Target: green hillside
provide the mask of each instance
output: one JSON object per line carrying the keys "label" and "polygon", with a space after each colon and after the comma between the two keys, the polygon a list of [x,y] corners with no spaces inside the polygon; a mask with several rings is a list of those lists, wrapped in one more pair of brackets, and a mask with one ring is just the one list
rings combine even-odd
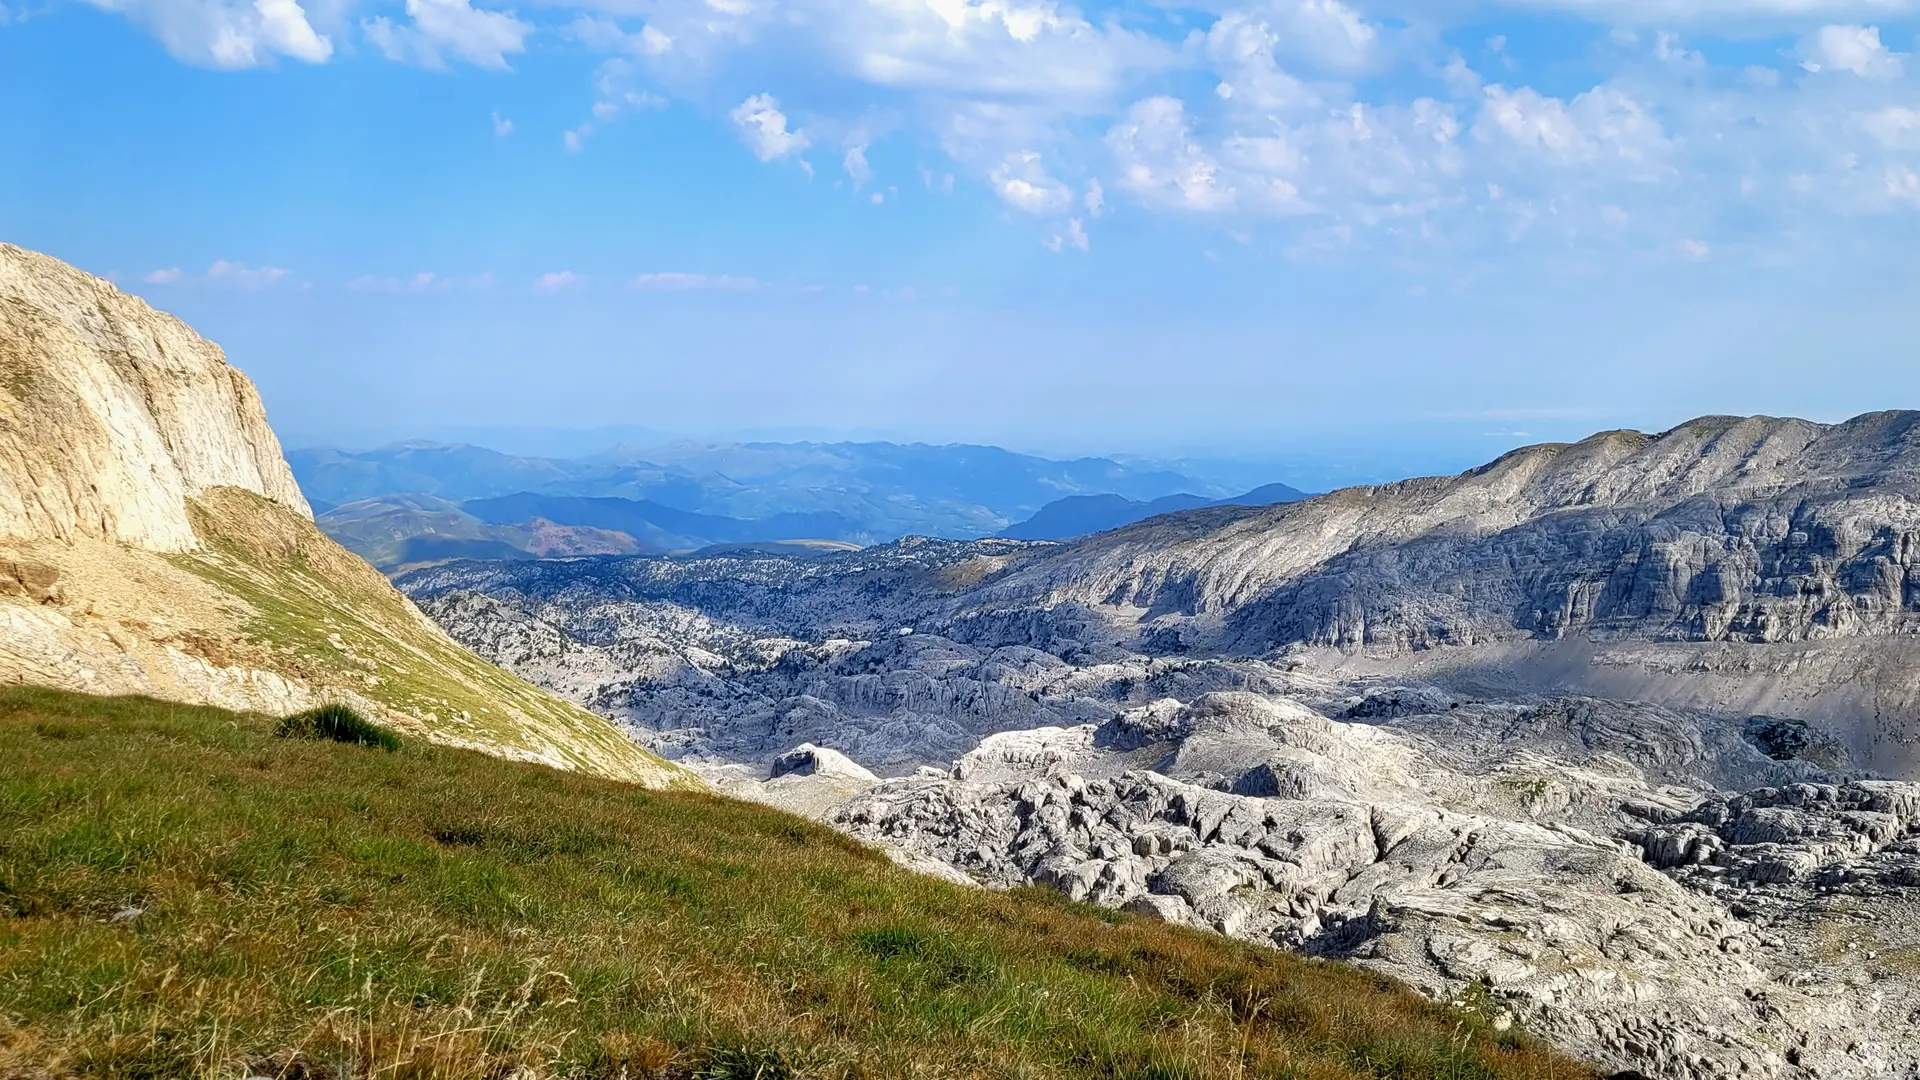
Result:
{"label": "green hillside", "polygon": [[[205,584],[238,618],[230,634],[208,626],[195,639],[222,664],[241,662],[290,675],[330,693],[348,693],[378,708],[389,721],[438,741],[653,785],[698,784],[690,775],[646,752],[606,720],[518,678],[462,648],[425,618],[373,568],[338,546],[310,522],[249,492],[223,487],[189,504],[202,550],[170,557],[173,566]],[[192,626],[200,615],[180,619]]]}
{"label": "green hillside", "polygon": [[909,873],[830,831],[768,809],[694,791],[662,791],[410,741],[397,751],[276,736],[273,718],[135,699],[102,699],[16,688],[0,691],[0,1069],[0,1076],[400,1078],[1097,1077],[1216,1080],[1262,1077],[1572,1077],[1590,1075],[1456,1009],[1428,1004],[1369,975],[1185,930],[1070,905],[1050,894],[977,892]]}

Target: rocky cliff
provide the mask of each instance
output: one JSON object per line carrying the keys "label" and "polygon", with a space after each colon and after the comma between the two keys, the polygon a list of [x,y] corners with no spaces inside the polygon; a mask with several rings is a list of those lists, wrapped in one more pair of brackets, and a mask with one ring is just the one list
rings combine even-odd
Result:
{"label": "rocky cliff", "polygon": [[197,547],[186,501],[218,486],[245,489],[311,518],[250,379],[229,365],[220,349],[174,318],[102,281],[44,255],[0,243],[0,417],[0,535],[19,539],[95,537],[167,553]]}
{"label": "rocky cliff", "polygon": [[1013,572],[987,590],[983,602],[1075,601],[1147,618],[1219,616],[1222,646],[1253,650],[1300,643],[1394,652],[1518,637],[1551,639],[1582,633],[1661,640],[1771,642],[1913,632],[1920,621],[1920,413],[1878,413],[1830,427],[1795,419],[1708,417],[1657,435],[1609,431],[1575,444],[1530,446],[1463,475],[1351,489],[1267,510],[1188,515],[1102,536]]}
{"label": "rocky cliff", "polygon": [[454,643],[368,565],[326,538],[314,525],[251,382],[187,326],[107,284],[44,255],[0,245],[0,662],[0,680],[103,694],[137,694],[281,714],[329,700],[346,700],[421,738],[649,783],[683,783],[684,775],[645,752],[604,721],[481,660]]}

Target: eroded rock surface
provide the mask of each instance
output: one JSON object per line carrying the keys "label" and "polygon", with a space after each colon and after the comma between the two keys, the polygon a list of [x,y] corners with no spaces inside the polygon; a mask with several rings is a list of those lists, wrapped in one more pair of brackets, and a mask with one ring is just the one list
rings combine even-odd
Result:
{"label": "eroded rock surface", "polygon": [[[1704,418],[1659,435],[1609,432],[1574,445],[1527,448],[1467,474],[1340,492],[1283,508],[1195,510],[1064,545],[911,541],[829,558],[613,559],[537,565],[459,564],[416,572],[401,582],[459,640],[627,725],[648,745],[721,779],[987,885],[1043,882],[1080,898],[1375,967],[1447,1000],[1500,1011],[1594,1061],[1656,1077],[1920,1076],[1913,1035],[1920,953],[1911,786],[1920,764],[1920,414],[1887,412],[1832,426],[1768,418]],[[776,757],[803,742],[837,750],[889,780],[870,786],[769,774]]]}
{"label": "eroded rock surface", "polygon": [[[1103,724],[994,735],[948,774],[891,780],[836,807],[828,819],[856,835],[939,859],[990,885],[1049,884],[1074,898],[1354,962],[1404,980],[1437,997],[1508,1015],[1573,1052],[1612,1067],[1671,1077],[1918,1075],[1920,1058],[1911,1027],[1920,1004],[1920,927],[1907,889],[1920,868],[1920,784],[1793,782],[1743,795],[1711,795],[1674,783],[1688,760],[1731,776],[1806,775],[1723,733],[1601,702],[1556,702],[1543,709],[1479,709],[1479,728],[1498,731],[1472,756],[1435,754],[1435,727],[1415,715],[1373,726],[1329,720],[1296,703],[1242,694],[1211,694],[1190,705],[1155,703]],[[1820,947],[1834,923],[1807,915],[1813,898],[1858,905],[1860,930],[1878,946]],[[1534,727],[1583,751],[1545,756]]]}

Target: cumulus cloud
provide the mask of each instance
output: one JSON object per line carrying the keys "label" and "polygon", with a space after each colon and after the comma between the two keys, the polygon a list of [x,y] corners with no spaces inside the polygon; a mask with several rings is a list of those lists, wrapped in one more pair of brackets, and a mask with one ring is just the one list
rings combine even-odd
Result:
{"label": "cumulus cloud", "polygon": [[[739,103],[724,118],[757,160],[806,162],[813,147],[830,148],[849,185],[878,206],[894,201],[872,167],[887,137],[911,143],[927,190],[987,189],[1006,207],[1047,219],[1041,243],[1077,251],[1095,218],[1152,212],[1200,215],[1230,235],[1282,235],[1295,253],[1389,245],[1449,250],[1549,234],[1674,256],[1695,242],[1726,259],[1755,246],[1723,242],[1716,228],[1806,216],[1911,213],[1920,208],[1920,103],[1903,53],[1920,0],[1500,0],[1494,5],[1422,5],[1420,26],[1408,26],[1402,0],[1224,0],[1165,19],[1095,15],[1054,0],[891,0],[844,4],[795,0],[550,0],[562,33],[597,56],[591,94],[559,142],[579,151],[624,116],[674,100]],[[345,6],[335,0],[89,0],[142,22],[186,60],[227,68],[329,58]],[[535,31],[495,0],[376,0],[398,10],[363,21],[368,45],[408,64],[505,67]],[[1516,10],[1592,23],[1556,45],[1504,46],[1477,71],[1451,44],[1496,36]],[[1540,83],[1541,49],[1561,48],[1600,70],[1586,86]],[[1713,47],[1737,35],[1794,42],[1784,51]],[[1265,217],[1281,227],[1255,233],[1250,222]],[[512,122],[495,113],[495,133],[505,138]]]}
{"label": "cumulus cloud", "polygon": [[1530,87],[1510,88],[1495,84],[1485,89],[1485,103],[1473,130],[1481,140],[1504,143],[1564,163],[1587,163],[1604,157],[1642,163],[1665,149],[1668,140],[1661,126],[1645,105],[1613,86],[1599,86],[1568,101],[1543,95]]}
{"label": "cumulus cloud", "polygon": [[188,63],[223,69],[245,69],[271,63],[277,56],[314,64],[326,62],[333,54],[332,40],[315,30],[305,9],[295,0],[89,0],[100,8],[121,13],[149,30],[173,56]]}
{"label": "cumulus cloud", "polygon": [[765,163],[799,153],[811,145],[811,138],[800,129],[788,130],[789,118],[781,111],[777,99],[768,93],[760,93],[749,97],[729,113],[730,118],[755,156]]}
{"label": "cumulus cloud", "polygon": [[495,137],[504,139],[514,132],[514,125],[511,119],[503,117],[497,110],[492,113],[492,126]]}
{"label": "cumulus cloud", "polygon": [[1118,166],[1120,184],[1148,202],[1167,207],[1196,210],[1221,210],[1233,204],[1234,191],[1222,183],[1218,163],[1191,137],[1183,101],[1159,95],[1132,104],[1124,119],[1107,133],[1106,143]]}
{"label": "cumulus cloud", "polygon": [[399,26],[383,15],[368,19],[361,24],[368,40],[390,60],[412,63],[432,69],[445,69],[449,55],[481,68],[508,69],[507,55],[524,52],[526,39],[534,27],[509,13],[474,8],[469,0],[406,0],[405,11],[412,24]]}
{"label": "cumulus cloud", "polygon": [[1915,0],[1503,0],[1507,7],[1581,16],[1599,22],[1619,25],[1730,24],[1744,29],[1755,24],[1770,25],[1785,21],[1857,16],[1866,13],[1893,15],[1920,11],[1920,3]]}
{"label": "cumulus cloud", "polygon": [[1799,46],[1802,68],[1811,73],[1848,72],[1866,79],[1890,79],[1899,77],[1904,69],[1902,58],[1883,45],[1878,27],[1853,25],[1828,25],[1802,40]]}
{"label": "cumulus cloud", "polygon": [[1010,152],[990,174],[990,180],[996,193],[1005,202],[1016,209],[1035,214],[1058,213],[1068,208],[1072,200],[1071,190],[1047,171],[1038,152],[1028,150]]}
{"label": "cumulus cloud", "polygon": [[214,262],[205,273],[205,280],[218,284],[225,284],[248,289],[260,289],[269,287],[289,277],[290,271],[282,268],[270,267],[252,268],[240,263],[222,259]]}
{"label": "cumulus cloud", "polygon": [[170,267],[152,271],[142,276],[141,280],[148,284],[163,285],[177,283],[182,280],[183,272],[177,267]]}
{"label": "cumulus cloud", "polygon": [[584,281],[583,277],[570,270],[543,273],[534,280],[532,289],[537,292],[551,294],[561,292],[577,286]]}

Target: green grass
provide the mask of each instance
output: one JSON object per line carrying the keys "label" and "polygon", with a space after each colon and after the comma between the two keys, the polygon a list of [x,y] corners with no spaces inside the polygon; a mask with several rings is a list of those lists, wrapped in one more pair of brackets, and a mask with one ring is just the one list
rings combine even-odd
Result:
{"label": "green grass", "polygon": [[202,550],[170,557],[174,563],[245,606],[244,635],[263,665],[324,691],[350,691],[431,737],[513,756],[527,756],[597,774],[657,786],[695,783],[689,775],[648,753],[604,719],[520,679],[460,647],[428,621],[372,567],[328,539],[313,523],[247,491],[220,487],[189,504]]}
{"label": "green grass", "polygon": [[342,743],[372,747],[389,751],[400,750],[402,741],[391,732],[368,720],[346,705],[328,704],[283,718],[276,727],[276,734],[284,738],[324,739]]}
{"label": "green grass", "polygon": [[393,753],[325,740],[277,738],[275,719],[136,699],[101,699],[13,687],[0,699],[0,1076],[401,1078],[1112,1077],[1124,1080],[1239,1080],[1262,1077],[1576,1078],[1591,1073],[1361,972],[1068,903],[1051,893],[973,891],[908,873],[834,832],[769,809],[692,791],[661,791],[409,741]]}

